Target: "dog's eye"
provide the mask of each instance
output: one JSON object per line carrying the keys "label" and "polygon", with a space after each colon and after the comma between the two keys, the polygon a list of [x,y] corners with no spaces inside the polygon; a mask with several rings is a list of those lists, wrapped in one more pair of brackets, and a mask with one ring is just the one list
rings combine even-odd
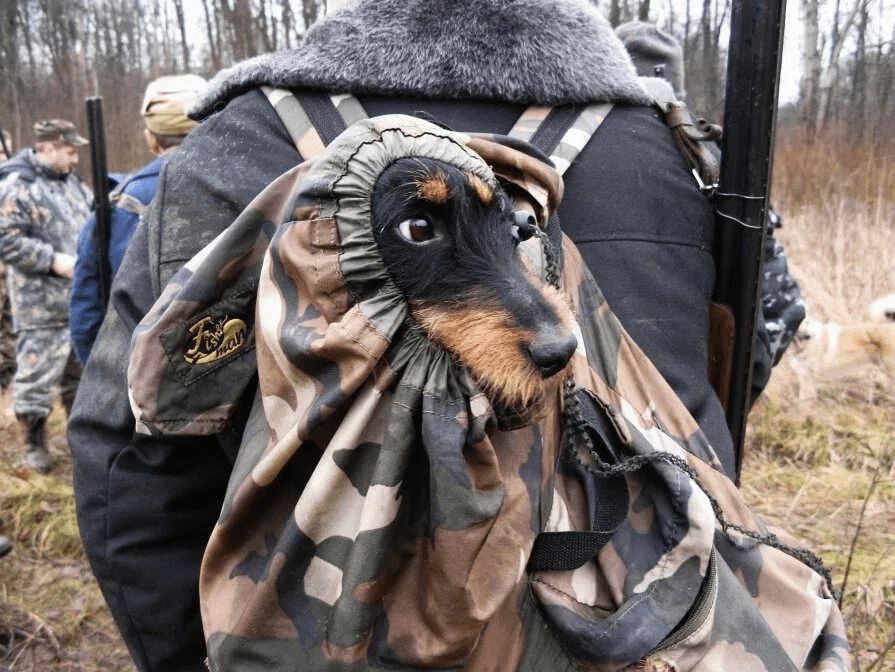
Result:
{"label": "dog's eye", "polygon": [[428,220],[420,218],[413,218],[402,221],[398,226],[398,230],[402,237],[411,242],[418,243],[425,242],[435,237],[435,232],[434,227]]}

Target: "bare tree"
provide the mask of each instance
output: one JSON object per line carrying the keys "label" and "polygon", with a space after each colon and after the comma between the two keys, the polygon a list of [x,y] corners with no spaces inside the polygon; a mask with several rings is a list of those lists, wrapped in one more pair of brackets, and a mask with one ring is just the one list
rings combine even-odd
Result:
{"label": "bare tree", "polygon": [[804,33],[802,49],[804,68],[802,75],[800,89],[800,99],[801,117],[808,131],[809,138],[815,134],[819,108],[819,98],[820,80],[822,69],[822,53],[820,41],[819,10],[819,0],[801,0],[801,20]]}
{"label": "bare tree", "polygon": [[[109,165],[117,169],[135,168],[147,158],[140,144],[138,107],[146,82],[157,76],[191,69],[207,77],[239,60],[261,53],[296,46],[309,26],[340,0],[202,0],[197,19],[192,21],[188,0],[0,0],[0,124],[12,129],[17,145],[28,138],[27,130],[36,118],[50,115],[67,116],[83,124],[83,97],[94,94],[103,95],[109,138]],[[799,4],[804,35],[802,76],[798,104],[801,121],[813,132],[835,119],[847,120],[857,132],[895,134],[889,127],[895,112],[895,36],[890,17],[895,0],[789,0]],[[664,4],[645,0],[605,0],[601,6],[613,25],[634,19],[651,21],[654,14],[665,18],[660,26],[678,37],[683,44],[689,105],[701,115],[716,120],[722,115],[725,47],[720,41],[729,16],[730,0],[667,0]]]}
{"label": "bare tree", "polygon": [[180,33],[183,59],[183,66],[184,70],[190,70],[190,53],[186,29],[183,6],[182,0],[173,0],[176,17]]}
{"label": "bare tree", "polygon": [[637,15],[637,19],[644,22],[649,20],[650,8],[650,0],[641,0],[639,6]]}
{"label": "bare tree", "polygon": [[831,32],[828,63],[821,77],[819,89],[818,118],[816,124],[816,128],[822,128],[831,115],[831,102],[835,88],[840,78],[839,65],[843,48],[859,13],[865,6],[868,0],[855,0],[855,4],[841,14],[840,0],[836,0],[834,19]]}
{"label": "bare tree", "polygon": [[[213,69],[218,70],[222,67],[221,42],[220,24],[218,18],[219,14],[216,10],[216,5],[209,4],[209,0],[202,0],[202,3],[206,21],[206,30],[209,48]],[[214,4],[214,0],[210,1]]]}

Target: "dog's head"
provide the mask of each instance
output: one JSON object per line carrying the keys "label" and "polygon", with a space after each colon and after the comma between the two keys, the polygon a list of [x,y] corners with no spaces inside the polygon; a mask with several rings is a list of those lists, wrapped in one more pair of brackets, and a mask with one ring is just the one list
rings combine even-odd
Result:
{"label": "dog's head", "polygon": [[534,405],[558,384],[577,346],[570,309],[557,291],[541,280],[526,263],[517,246],[536,233],[536,219],[525,210],[516,210],[506,192],[445,162],[429,158],[399,158],[381,173],[372,195],[373,226],[380,253],[394,281],[407,298],[414,319],[430,339],[467,368],[497,409],[515,414]]}

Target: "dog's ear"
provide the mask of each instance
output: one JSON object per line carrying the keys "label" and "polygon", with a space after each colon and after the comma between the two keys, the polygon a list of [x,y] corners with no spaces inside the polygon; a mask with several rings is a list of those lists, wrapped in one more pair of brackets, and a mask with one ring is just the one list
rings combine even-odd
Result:
{"label": "dog's ear", "polygon": [[549,159],[533,146],[517,139],[498,135],[471,135],[466,146],[480,155],[510,194],[518,199],[519,192],[531,203],[541,228],[546,229],[549,218],[556,210],[562,198],[564,187],[562,177],[554,168]]}

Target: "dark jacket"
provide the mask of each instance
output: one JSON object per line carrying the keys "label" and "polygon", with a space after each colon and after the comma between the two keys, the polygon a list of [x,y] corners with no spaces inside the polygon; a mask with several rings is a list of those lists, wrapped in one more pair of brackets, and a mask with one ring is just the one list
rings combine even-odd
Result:
{"label": "dark jacket", "polygon": [[426,112],[453,129],[505,133],[527,105],[606,101],[618,103],[595,137],[566,174],[566,196],[559,213],[565,230],[579,245],[614,311],[684,400],[728,468],[732,468],[732,451],[721,408],[705,378],[709,299],[714,281],[711,208],[697,189],[665,125],[638,86],[633,66],[606,22],[586,0],[499,2],[495,0],[379,0],[359,3],[318,23],[299,50],[253,59],[219,75],[194,110],[203,120],[164,166],[156,199],[138,228],[114,283],[111,305],[88,364],[69,426],[79,521],[84,546],[112,612],[141,670],[200,671],[204,654],[197,591],[199,561],[219,511],[238,437],[223,435],[185,440],[162,440],[135,434],[125,381],[130,335],[174,273],[235,218],[255,194],[302,159],[269,102],[255,87],[264,83],[298,90],[309,87],[356,93],[369,114]]}

